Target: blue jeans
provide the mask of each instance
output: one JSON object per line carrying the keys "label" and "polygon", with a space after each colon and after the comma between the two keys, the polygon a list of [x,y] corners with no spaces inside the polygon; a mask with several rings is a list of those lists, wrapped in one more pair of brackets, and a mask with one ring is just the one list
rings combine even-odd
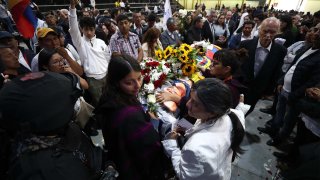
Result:
{"label": "blue jeans", "polygon": [[276,108],[276,113],[273,119],[271,128],[276,132],[278,132],[281,127],[282,127],[284,120],[285,115],[288,108],[287,103],[288,92],[282,90],[278,96],[278,100]]}
{"label": "blue jeans", "polygon": [[299,113],[300,114],[299,110],[298,110],[291,106],[287,106],[287,108],[285,116],[283,121],[283,125],[279,133],[279,137],[283,139],[288,138],[293,130],[297,121],[298,117]]}
{"label": "blue jeans", "polygon": [[278,138],[283,139],[288,138],[291,133],[296,123],[299,112],[292,107],[293,106],[287,105],[287,102],[289,93],[283,90],[282,90],[280,94],[279,94],[277,107],[276,108],[276,114],[273,120],[272,127],[272,129],[276,132],[278,132]]}

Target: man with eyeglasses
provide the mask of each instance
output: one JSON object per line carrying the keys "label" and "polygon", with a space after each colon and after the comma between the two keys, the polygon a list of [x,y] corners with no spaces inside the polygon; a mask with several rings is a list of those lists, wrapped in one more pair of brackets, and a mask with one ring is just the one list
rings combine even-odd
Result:
{"label": "man with eyeglasses", "polygon": [[259,38],[255,38],[251,40],[241,41],[239,48],[244,48],[248,50],[249,58],[246,59],[241,66],[241,77],[239,80],[241,83],[248,87],[248,91],[245,95],[245,103],[251,105],[250,109],[246,115],[252,112],[256,104],[261,97],[267,92],[275,89],[277,80],[278,80],[281,74],[281,69],[283,62],[283,60],[286,54],[286,49],[281,45],[274,42],[275,35],[279,32],[280,28],[280,22],[276,17],[271,17],[264,20],[261,25],[259,31]]}
{"label": "man with eyeglasses", "polygon": [[267,142],[268,145],[276,146],[288,138],[292,131],[297,121],[300,109],[295,109],[295,103],[297,103],[299,98],[304,97],[307,88],[316,86],[320,81],[320,38],[320,22],[313,30],[311,33],[311,45],[307,45],[302,52],[296,55],[294,59],[284,76],[279,80],[277,89],[279,93],[276,115],[271,124],[271,127],[266,129],[260,128],[261,132],[268,133],[272,135],[272,139]]}

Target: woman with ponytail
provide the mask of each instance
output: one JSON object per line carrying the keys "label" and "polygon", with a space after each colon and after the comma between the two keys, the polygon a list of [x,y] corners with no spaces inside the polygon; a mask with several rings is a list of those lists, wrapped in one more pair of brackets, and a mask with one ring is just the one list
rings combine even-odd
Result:
{"label": "woman with ponytail", "polygon": [[[230,179],[231,175],[231,162],[244,151],[239,147],[244,137],[244,112],[235,109],[231,109],[232,105],[232,99],[230,90],[223,81],[213,78],[206,78],[208,79],[201,80],[194,84],[191,93],[191,97],[187,104],[188,114],[193,117],[198,119],[192,128],[185,132],[185,143],[180,151],[176,139],[182,135],[175,131],[168,134],[167,139],[162,142],[168,155],[171,157],[174,169],[178,178],[182,180],[184,179],[219,180]],[[243,103],[239,103],[237,109],[243,109]]]}

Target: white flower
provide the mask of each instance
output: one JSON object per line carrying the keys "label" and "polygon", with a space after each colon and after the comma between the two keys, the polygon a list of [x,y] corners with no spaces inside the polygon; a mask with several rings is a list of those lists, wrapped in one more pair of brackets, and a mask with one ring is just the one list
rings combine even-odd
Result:
{"label": "white flower", "polygon": [[177,62],[177,63],[172,64],[172,69],[174,72],[173,73],[179,72],[177,71],[180,70],[182,64]]}
{"label": "white flower", "polygon": [[145,69],[146,67],[146,66],[145,62],[141,62],[143,63],[140,63],[141,69]]}
{"label": "white flower", "polygon": [[156,103],[156,99],[155,94],[149,94],[147,97],[147,102],[150,103]]}
{"label": "white flower", "polygon": [[157,70],[155,70],[155,72],[150,73],[152,74],[151,77],[151,81],[155,81],[158,80],[162,73],[163,72],[157,72]]}
{"label": "white flower", "polygon": [[148,93],[153,93],[155,89],[154,85],[152,84],[154,83],[147,83],[149,84],[144,84],[144,88],[147,92]]}
{"label": "white flower", "polygon": [[163,66],[162,69],[163,69],[163,73],[167,75],[170,71],[170,68],[168,68],[165,66]]}

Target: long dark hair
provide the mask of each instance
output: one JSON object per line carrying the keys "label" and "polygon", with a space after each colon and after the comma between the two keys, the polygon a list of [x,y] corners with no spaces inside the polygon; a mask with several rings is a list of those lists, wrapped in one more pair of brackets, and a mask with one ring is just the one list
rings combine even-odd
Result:
{"label": "long dark hair", "polygon": [[119,82],[129,74],[133,71],[140,72],[141,68],[137,60],[136,60],[130,56],[126,55],[115,55],[117,56],[112,56],[108,68],[108,73],[106,79],[106,84],[104,88],[104,92],[101,98],[100,103],[104,103],[107,99],[112,98],[120,105],[127,105],[140,104],[136,96],[130,95],[127,94],[120,89]]}
{"label": "long dark hair", "polygon": [[[220,14],[217,19],[215,23],[216,25],[220,25],[219,22],[220,17],[223,16],[225,17],[225,14]],[[222,26],[224,30],[226,28],[226,24],[224,21]]]}
{"label": "long dark hair", "polygon": [[226,114],[230,117],[233,127],[232,131],[231,148],[233,151],[232,162],[240,154],[244,152],[240,145],[243,139],[245,132],[243,127],[239,119],[235,113],[229,110],[232,106],[232,96],[229,87],[224,84],[221,80],[214,78],[206,78],[195,83],[192,89],[195,91],[199,99],[204,105],[207,111],[211,112],[216,114],[218,118]]}
{"label": "long dark hair", "polygon": [[44,66],[48,66],[50,61],[50,58],[56,53],[58,53],[56,49],[47,49],[45,48],[41,50],[38,57],[38,65],[39,71],[43,71],[47,69],[44,68]]}
{"label": "long dark hair", "polygon": [[157,47],[154,47],[154,43],[152,42],[154,39],[158,39],[159,38],[161,34],[160,30],[154,27],[153,27],[149,29],[148,29],[144,35],[143,37],[143,41],[141,42],[146,43],[147,43],[148,47],[148,56],[149,54],[152,58],[155,54],[155,50],[156,50],[155,48]]}

